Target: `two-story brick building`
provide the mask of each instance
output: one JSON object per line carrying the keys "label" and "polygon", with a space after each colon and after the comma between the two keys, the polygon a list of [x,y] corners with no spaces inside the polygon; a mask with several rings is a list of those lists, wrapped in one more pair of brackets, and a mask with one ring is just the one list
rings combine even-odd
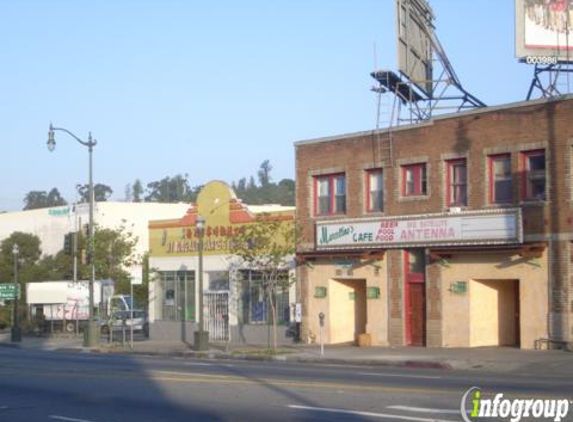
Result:
{"label": "two-story brick building", "polygon": [[303,333],[308,341],[318,340],[320,311],[326,315],[323,335],[327,344],[350,342],[360,339],[379,345],[424,345],[430,347],[468,347],[505,344],[531,349],[549,339],[557,345],[572,340],[573,315],[571,264],[573,257],[573,187],[570,180],[573,155],[573,97],[525,102],[436,117],[424,123],[385,130],[364,132],[296,142],[297,218],[302,232],[297,254],[299,287],[303,298]]}

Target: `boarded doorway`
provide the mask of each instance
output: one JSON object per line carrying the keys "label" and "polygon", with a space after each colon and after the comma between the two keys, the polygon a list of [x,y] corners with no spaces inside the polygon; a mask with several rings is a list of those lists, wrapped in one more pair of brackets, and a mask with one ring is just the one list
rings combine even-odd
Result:
{"label": "boarded doorway", "polygon": [[519,280],[471,280],[470,285],[470,346],[474,347],[481,346],[520,346],[520,312],[519,289]]}
{"label": "boarded doorway", "polygon": [[336,279],[329,282],[329,309],[330,343],[349,343],[356,342],[359,335],[366,332],[367,315],[366,306],[366,280],[354,280]]}

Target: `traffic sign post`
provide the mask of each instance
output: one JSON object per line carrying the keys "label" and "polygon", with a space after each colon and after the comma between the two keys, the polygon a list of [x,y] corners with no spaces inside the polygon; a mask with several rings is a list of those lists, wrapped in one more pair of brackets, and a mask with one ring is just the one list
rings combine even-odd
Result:
{"label": "traffic sign post", "polygon": [[20,298],[20,291],[19,286],[16,285],[12,283],[3,283],[1,284],[0,285],[0,301],[13,300],[17,299],[15,297]]}
{"label": "traffic sign post", "polygon": [[11,342],[21,342],[21,333],[19,321],[19,294],[18,263],[19,252],[19,248],[17,244],[14,244],[12,251],[14,259],[14,281],[12,289],[12,295],[14,299],[13,314],[13,324],[11,332]]}
{"label": "traffic sign post", "polygon": [[140,285],[143,283],[143,279],[142,266],[140,265],[134,265],[131,272],[131,280],[130,284],[131,296],[131,306],[130,315],[131,319],[130,330],[130,348],[133,349],[133,335],[134,313],[133,314],[135,302],[134,300],[134,296],[133,285]]}

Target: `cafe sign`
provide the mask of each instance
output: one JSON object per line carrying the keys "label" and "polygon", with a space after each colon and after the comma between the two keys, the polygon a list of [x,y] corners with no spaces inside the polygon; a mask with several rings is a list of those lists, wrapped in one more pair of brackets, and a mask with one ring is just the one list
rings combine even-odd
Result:
{"label": "cafe sign", "polygon": [[389,248],[421,246],[480,245],[513,244],[522,242],[522,228],[521,209],[492,210],[469,212],[432,214],[383,218],[363,220],[358,219],[332,222],[320,222],[316,224],[316,241],[317,249],[334,249],[360,247],[382,247]]}

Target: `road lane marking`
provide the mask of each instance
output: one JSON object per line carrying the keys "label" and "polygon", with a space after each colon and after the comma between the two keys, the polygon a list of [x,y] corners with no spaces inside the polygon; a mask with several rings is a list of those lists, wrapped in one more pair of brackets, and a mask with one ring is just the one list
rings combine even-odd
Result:
{"label": "road lane marking", "polygon": [[[118,374],[117,372],[107,373],[99,371],[95,372],[69,373],[50,371],[28,371],[23,368],[19,370],[11,370],[0,368],[0,375],[10,376],[16,378],[69,378],[83,379],[87,378],[108,379],[144,379],[152,381],[169,383],[208,384],[258,384],[280,386],[291,388],[326,389],[336,391],[368,391],[376,393],[394,393],[434,395],[459,395],[459,389],[454,387],[419,386],[413,387],[405,387],[378,385],[355,385],[338,382],[321,382],[258,377],[253,378],[236,376],[208,374],[167,371],[147,371]],[[523,393],[518,391],[508,391],[505,397],[512,397],[519,398],[523,397]],[[538,390],[535,395],[555,399],[555,394],[546,393]],[[556,398],[567,398],[559,396]]]}
{"label": "road lane marking", "polygon": [[455,422],[455,421],[431,418],[425,418],[410,416],[404,416],[400,415],[379,413],[360,411],[347,410],[343,409],[327,408],[305,406],[295,405],[286,406],[292,409],[313,411],[317,412],[334,413],[351,415],[358,416],[372,417],[388,419],[395,420],[403,420],[421,422]]}
{"label": "road lane marking", "polygon": [[460,410],[443,409],[429,408],[424,408],[405,406],[387,406],[388,409],[398,410],[402,410],[406,411],[424,413],[435,413],[454,414],[459,415],[460,411]]}
{"label": "road lane marking", "polygon": [[359,375],[371,376],[390,377],[408,378],[429,379],[440,379],[443,377],[439,376],[435,376],[415,375],[397,374],[389,373],[378,373],[360,372]]}
{"label": "road lane marking", "polygon": [[57,415],[49,415],[48,417],[51,419],[53,419],[71,422],[95,422],[90,420],[73,418]]}
{"label": "road lane marking", "polygon": [[359,368],[363,369],[365,368],[370,369],[374,369],[374,367],[372,366],[359,365],[345,364],[335,364],[317,363],[317,366],[324,367],[330,367],[343,369],[350,368]]}
{"label": "road lane marking", "polygon": [[182,364],[186,366],[212,366],[214,365],[210,363],[194,362],[186,362]]}
{"label": "road lane marking", "polygon": [[[441,389],[434,386],[430,388],[414,388],[374,385],[352,385],[338,382],[334,383],[290,380],[284,380],[273,378],[246,378],[237,376],[191,373],[190,374],[170,371],[151,371],[146,374],[127,373],[123,374],[111,373],[80,373],[42,372],[27,373],[20,371],[14,371],[9,374],[18,378],[76,378],[83,379],[87,377],[101,379],[145,379],[160,382],[170,383],[227,384],[259,385],[263,384],[293,388],[325,389],[339,391],[367,391],[381,393],[400,393],[432,395],[444,395],[459,394],[458,390],[454,388],[448,389]],[[0,373],[8,374],[7,370]]]}

